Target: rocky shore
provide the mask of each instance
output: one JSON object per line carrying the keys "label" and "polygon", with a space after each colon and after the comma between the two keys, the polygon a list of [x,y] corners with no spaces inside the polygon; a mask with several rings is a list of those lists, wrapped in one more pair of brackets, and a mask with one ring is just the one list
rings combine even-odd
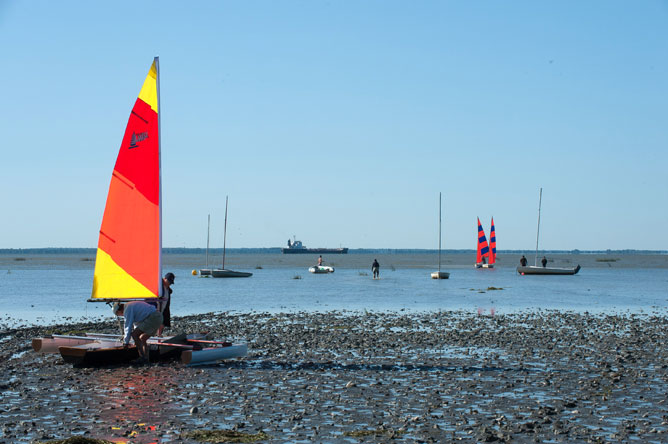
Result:
{"label": "rocky shore", "polygon": [[226,430],[230,439],[267,442],[628,442],[668,442],[668,360],[666,312],[643,315],[594,315],[551,311],[490,316],[460,312],[407,313],[345,312],[276,314],[250,313],[237,315],[207,314],[173,319],[173,330],[189,332],[209,331],[217,338],[245,338],[250,345],[247,358],[214,366],[188,368],[177,362],[102,368],[74,368],[63,363],[59,355],[38,355],[30,349],[30,339],[48,334],[88,331],[118,331],[114,324],[80,324],[0,330],[0,443],[47,442],[76,436],[137,443],[174,442],[197,443],[211,438],[207,431]]}

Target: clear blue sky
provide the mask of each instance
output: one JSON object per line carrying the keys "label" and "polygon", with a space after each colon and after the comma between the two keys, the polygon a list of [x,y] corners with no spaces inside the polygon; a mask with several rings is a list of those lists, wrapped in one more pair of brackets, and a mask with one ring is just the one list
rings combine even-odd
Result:
{"label": "clear blue sky", "polygon": [[204,247],[207,213],[212,215],[212,246],[222,246],[225,195],[229,195],[228,247],[280,247],[294,234],[309,247],[392,248],[437,248],[438,192],[443,192],[443,248],[475,248],[477,215],[488,232],[490,216],[495,216],[499,249],[534,249],[539,189],[543,186],[542,249],[667,249],[668,197],[668,3],[664,1],[333,1],[107,2],[85,1],[0,1],[0,152],[0,248],[45,247],[95,247],[111,174],[129,113],[154,56],[160,56],[161,81],[164,247]]}

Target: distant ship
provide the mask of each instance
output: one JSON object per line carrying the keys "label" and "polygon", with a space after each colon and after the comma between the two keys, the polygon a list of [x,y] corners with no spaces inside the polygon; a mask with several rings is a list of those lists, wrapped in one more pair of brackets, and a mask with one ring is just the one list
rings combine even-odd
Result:
{"label": "distant ship", "polygon": [[281,250],[283,254],[347,254],[349,249],[345,247],[339,248],[308,248],[304,247],[301,241],[295,239],[294,241],[288,240],[288,244],[287,248],[282,248]]}

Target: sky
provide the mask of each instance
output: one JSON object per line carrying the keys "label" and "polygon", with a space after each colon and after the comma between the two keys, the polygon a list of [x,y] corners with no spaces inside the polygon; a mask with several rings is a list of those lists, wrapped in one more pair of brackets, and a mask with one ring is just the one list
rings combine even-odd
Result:
{"label": "sky", "polygon": [[225,196],[229,196],[227,248],[284,246],[294,235],[308,247],[391,248],[438,248],[439,191],[442,195],[442,248],[475,249],[478,216],[487,234],[493,216],[499,249],[535,249],[539,193],[543,188],[540,233],[540,249],[668,249],[660,228],[668,226],[668,1],[585,1],[243,1],[161,2],[19,1],[0,0],[0,248],[96,247],[111,174],[130,112],[155,55],[160,57],[164,247],[205,247],[208,213],[211,217],[211,247],[222,247]]}

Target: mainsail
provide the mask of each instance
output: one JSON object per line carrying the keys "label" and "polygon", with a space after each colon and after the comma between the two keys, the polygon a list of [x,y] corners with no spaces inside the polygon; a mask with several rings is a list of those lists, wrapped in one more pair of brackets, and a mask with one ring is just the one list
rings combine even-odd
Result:
{"label": "mainsail", "polygon": [[482,263],[483,258],[489,256],[489,247],[482,227],[478,218],[477,223],[478,221],[478,237],[477,252],[476,263]]}
{"label": "mainsail", "polygon": [[162,292],[161,245],[161,183],[160,160],[159,89],[159,62],[156,56],[131,112],[112,175],[98,242],[92,296],[93,300],[126,299],[143,299],[160,297]]}
{"label": "mainsail", "polygon": [[493,216],[491,220],[490,237],[490,245],[489,264],[494,264],[496,259],[496,242],[495,227],[494,223],[493,218]]}

